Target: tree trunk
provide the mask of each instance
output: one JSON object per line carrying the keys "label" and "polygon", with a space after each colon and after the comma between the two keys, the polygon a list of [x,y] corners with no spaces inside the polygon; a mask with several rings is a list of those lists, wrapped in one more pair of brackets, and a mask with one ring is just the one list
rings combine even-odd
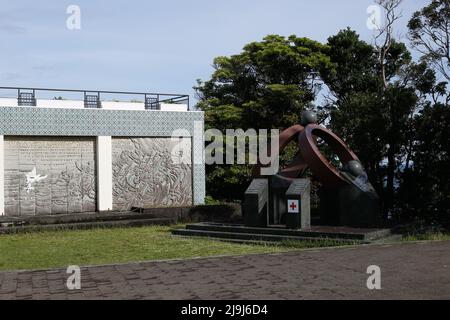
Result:
{"label": "tree trunk", "polygon": [[[385,189],[386,195],[386,211],[389,211],[392,207],[393,206],[394,194],[395,168],[396,168],[395,157],[395,153],[394,153],[392,145],[390,145],[388,152],[388,161],[387,174],[386,191]],[[387,212],[386,213],[387,216]]]}

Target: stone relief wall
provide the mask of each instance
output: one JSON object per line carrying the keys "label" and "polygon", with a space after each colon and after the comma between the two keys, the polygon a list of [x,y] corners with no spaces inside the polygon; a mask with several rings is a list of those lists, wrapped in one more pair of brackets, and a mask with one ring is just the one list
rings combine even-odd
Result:
{"label": "stone relief wall", "polygon": [[95,157],[95,138],[69,137],[35,137],[5,136],[5,214],[11,215],[55,214],[62,213],[90,212],[96,210],[96,180]]}
{"label": "stone relief wall", "polygon": [[181,138],[174,141],[170,138],[126,138],[113,138],[112,143],[113,178],[113,210],[127,210],[133,207],[160,207],[192,205],[192,172],[191,149],[191,138]]}
{"label": "stone relief wall", "polygon": [[190,112],[147,110],[138,111],[132,110],[77,109],[35,107],[21,108],[0,106],[0,134],[6,136],[70,136],[93,137],[101,136],[124,137],[170,137],[175,129],[187,129],[189,136],[193,137],[197,129],[200,134],[198,139],[193,139],[192,148],[192,154],[195,162],[192,169],[193,191],[192,191],[195,204],[203,204],[205,197],[205,164],[201,162],[204,147],[203,130],[204,114],[200,111],[188,111]]}

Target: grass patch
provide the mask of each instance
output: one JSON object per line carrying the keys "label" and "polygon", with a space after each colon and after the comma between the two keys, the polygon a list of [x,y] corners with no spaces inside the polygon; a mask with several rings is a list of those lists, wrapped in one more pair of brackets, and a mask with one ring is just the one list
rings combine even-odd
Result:
{"label": "grass patch", "polygon": [[427,233],[410,235],[407,235],[403,237],[402,241],[414,241],[433,240],[450,240],[450,233],[436,232],[431,232]]}
{"label": "grass patch", "polygon": [[118,263],[163,259],[202,257],[221,255],[236,255],[256,253],[273,253],[304,248],[318,247],[349,244],[327,239],[312,241],[286,241],[275,244],[262,243],[258,244],[242,244],[226,242],[205,238],[186,238],[173,236],[170,232],[173,226],[151,226],[147,227],[53,231],[48,231],[0,236],[0,270],[40,269],[62,267],[70,265],[88,265]]}
{"label": "grass patch", "polygon": [[347,240],[340,240],[325,238],[322,238],[314,240],[304,240],[300,241],[296,240],[283,240],[278,246],[294,249],[299,249],[314,248],[325,247],[344,246],[361,244],[361,241]]}

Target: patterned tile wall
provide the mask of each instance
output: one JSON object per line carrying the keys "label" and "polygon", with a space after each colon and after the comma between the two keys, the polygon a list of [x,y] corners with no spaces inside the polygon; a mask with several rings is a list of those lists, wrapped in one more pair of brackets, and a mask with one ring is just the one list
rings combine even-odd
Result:
{"label": "patterned tile wall", "polygon": [[[9,135],[13,136],[22,135],[49,136],[110,136],[123,137],[127,136],[134,137],[170,137],[174,130],[184,129],[186,133],[176,135],[189,136],[194,136],[194,126],[199,124],[203,127],[204,114],[198,111],[179,112],[148,110],[137,111],[133,110],[72,109],[32,107],[0,107],[0,135]],[[195,204],[203,203],[205,195],[205,171],[204,164],[197,158],[202,154],[203,146],[203,139],[194,139],[193,148],[193,187]]]}

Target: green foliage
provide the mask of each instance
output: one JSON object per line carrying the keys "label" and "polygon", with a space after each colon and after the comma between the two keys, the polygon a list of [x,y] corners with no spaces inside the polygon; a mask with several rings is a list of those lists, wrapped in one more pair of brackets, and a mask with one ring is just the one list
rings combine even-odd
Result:
{"label": "green foliage", "polygon": [[252,165],[228,165],[224,164],[222,165],[209,165],[207,168],[206,185],[208,194],[213,196],[214,198],[229,201],[242,199],[245,191],[251,181],[252,173]]}
{"label": "green foliage", "polygon": [[449,165],[450,161],[450,106],[437,103],[438,104],[426,106],[422,112],[416,116],[414,124],[415,132],[414,152],[411,159],[413,164],[411,168],[404,173],[399,195],[403,205],[402,210],[411,218],[420,218],[433,223],[441,223],[446,227],[450,227],[450,169]]}
{"label": "green foliage", "polygon": [[[293,36],[287,38],[276,35],[269,35],[260,42],[253,42],[245,46],[242,53],[228,57],[219,57],[214,60],[214,72],[210,80],[203,82],[199,81],[196,89],[200,99],[198,107],[205,111],[206,127],[223,130],[230,128],[285,128],[300,122],[301,110],[312,109],[311,105],[323,83],[329,94],[324,104],[316,109],[332,130],[342,137],[357,154],[384,203],[384,211],[401,220],[417,217],[426,218],[430,221],[450,225],[449,146],[450,96],[447,83],[438,79],[439,73],[449,80],[450,50],[448,41],[441,42],[442,38],[449,40],[450,12],[448,0],[432,0],[430,5],[415,13],[408,25],[413,46],[424,52],[418,63],[412,61],[411,54],[404,43],[392,40],[380,56],[379,48],[361,40],[356,32],[349,29],[342,30],[329,38],[325,45],[310,39]],[[216,198],[240,199],[251,178],[251,166],[235,165],[214,165],[207,167],[207,191]],[[292,143],[281,156],[281,165],[285,164],[295,155],[296,146]],[[323,146],[328,157],[333,154]]]}
{"label": "green foliage", "polygon": [[[276,35],[269,35],[260,42],[253,42],[246,45],[241,53],[228,57],[217,57],[214,61],[214,72],[209,80],[204,82],[199,81],[195,88],[200,99],[197,107],[205,112],[205,128],[214,128],[224,131],[229,128],[256,129],[285,128],[299,122],[301,113],[314,100],[316,92],[319,88],[319,83],[315,80],[319,72],[324,72],[333,68],[327,53],[328,48],[318,42],[309,39],[292,36],[287,38]],[[245,190],[251,179],[251,166],[245,165],[212,165],[207,167],[207,192],[215,198],[224,199],[241,199]]]}
{"label": "green foliage", "polygon": [[[402,160],[409,137],[409,118],[416,108],[418,98],[414,89],[408,81],[403,81],[406,76],[411,65],[411,56],[404,44],[393,42],[387,54],[385,63],[386,75],[389,84],[386,89],[380,76],[381,72],[376,51],[371,45],[359,39],[358,35],[349,28],[328,39],[328,43],[330,58],[335,67],[336,73],[322,72],[322,77],[330,90],[332,97],[327,107],[330,111],[330,124],[333,130],[345,140],[360,158],[379,194],[384,194],[388,210],[392,205],[390,197],[393,193],[396,170]],[[416,82],[424,76],[419,71],[425,72],[429,69],[416,69]]]}
{"label": "green foliage", "polygon": [[376,63],[374,52],[374,48],[370,45],[363,41],[359,40],[359,35],[354,31],[347,29],[340,31],[337,35],[331,36],[328,40],[328,54],[333,64],[334,68],[321,73],[322,78],[335,96],[338,102],[342,101],[346,101],[353,92],[370,92],[379,85],[379,79],[374,72],[374,67]]}
{"label": "green foliage", "polygon": [[349,246],[353,246],[361,244],[363,242],[356,240],[347,240],[328,238],[316,238],[318,239],[300,240],[302,241],[296,240],[282,240],[281,245],[285,247],[300,249],[318,247],[316,248],[322,247]]}
{"label": "green foliage", "polygon": [[[369,50],[369,45],[360,40],[353,31],[345,30],[328,39],[331,60],[336,66],[337,73],[323,76],[334,97],[330,109],[332,129],[343,137],[359,157],[368,172],[370,178],[383,200],[385,210],[394,214],[394,218],[403,221],[412,218],[424,218],[431,222],[449,225],[450,218],[448,194],[450,194],[448,183],[450,179],[447,168],[450,138],[447,133],[450,119],[449,106],[438,103],[439,97],[446,94],[446,83],[436,83],[435,71],[431,69],[425,61],[416,64],[411,61],[411,56],[404,45],[394,42],[388,53],[386,64],[388,87],[384,88],[379,77],[380,72],[373,50]],[[425,105],[423,112],[416,114]],[[433,102],[427,101],[432,96]]]}
{"label": "green foliage", "polygon": [[421,234],[409,235],[406,236],[401,240],[406,242],[409,241],[446,241],[450,240],[450,234],[448,233],[436,232],[438,233],[425,233]]}
{"label": "green foliage", "polygon": [[450,82],[450,44],[449,40],[450,36],[450,0],[432,0],[431,3],[420,10],[414,13],[408,24],[410,38],[413,46],[423,53],[422,59],[433,63],[438,71]]}
{"label": "green foliage", "polygon": [[222,203],[220,201],[215,199],[211,196],[206,196],[205,199],[205,205],[214,205]]}
{"label": "green foliage", "polygon": [[[206,124],[219,129],[230,128],[283,128],[299,121],[301,112],[315,97],[319,84],[312,79],[320,71],[332,68],[329,58],[326,53],[327,47],[313,40],[291,36],[287,38],[276,35],[269,35],[260,42],[253,42],[245,46],[242,53],[228,57],[219,57],[214,60],[214,72],[210,80],[204,82],[198,81],[198,86],[194,88],[201,99],[196,107],[207,112]],[[218,113],[210,111],[218,107]]]}

